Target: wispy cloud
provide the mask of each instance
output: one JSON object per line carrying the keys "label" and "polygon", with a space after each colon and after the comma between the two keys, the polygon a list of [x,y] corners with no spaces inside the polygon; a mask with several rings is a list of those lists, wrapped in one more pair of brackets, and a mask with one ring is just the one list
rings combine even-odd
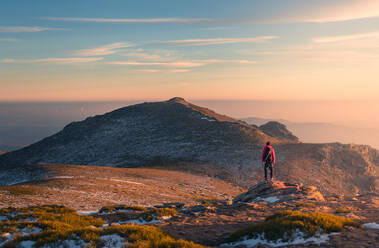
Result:
{"label": "wispy cloud", "polygon": [[1,63],[22,63],[31,64],[35,63],[54,64],[77,64],[93,62],[101,61],[104,58],[99,57],[85,58],[74,57],[76,58],[47,58],[30,60],[16,59],[6,59],[0,60]]}
{"label": "wispy cloud", "polygon": [[0,38],[0,42],[11,42],[16,41],[19,39],[11,38]]}
{"label": "wispy cloud", "polygon": [[379,32],[372,32],[368,33],[364,33],[349,35],[335,36],[331,36],[321,37],[313,39],[313,42],[318,43],[326,43],[339,42],[344,41],[361,39],[374,38],[379,38]]}
{"label": "wispy cloud", "polygon": [[326,22],[337,22],[369,18],[379,17],[379,2],[371,0],[354,0],[352,1],[347,1],[343,4],[334,5],[327,5],[323,8],[318,9],[317,11],[313,11],[313,13],[309,13],[308,17],[304,17],[304,21],[325,23]]}
{"label": "wispy cloud", "polygon": [[128,43],[122,42],[116,42],[118,43],[114,43],[102,46],[90,48],[88,49],[82,49],[75,52],[74,53],[75,56],[99,56],[113,54],[117,52],[117,49],[129,47],[133,46],[133,45]]}
{"label": "wispy cloud", "polygon": [[192,46],[214,45],[221,44],[242,43],[259,43],[280,38],[277,36],[259,36],[257,37],[233,38],[222,38],[200,39],[193,39],[179,40],[175,40],[163,42],[164,43],[173,45]]}
{"label": "wispy cloud", "polygon": [[55,21],[61,21],[82,22],[86,22],[107,23],[192,23],[209,22],[213,21],[213,19],[201,18],[149,18],[141,19],[119,18],[92,18],[70,17],[45,17],[41,19],[43,19]]}
{"label": "wispy cloud", "polygon": [[147,62],[127,61],[113,61],[111,62],[106,63],[108,64],[117,65],[121,65],[140,66],[160,66],[169,67],[182,68],[186,68],[197,67],[205,65],[205,63],[198,62],[192,61],[185,61],[165,62]]}
{"label": "wispy cloud", "polygon": [[107,64],[118,65],[140,66],[161,66],[165,67],[182,68],[188,68],[204,66],[204,65],[211,64],[227,63],[234,64],[256,64],[256,62],[254,61],[242,60],[226,60],[214,59],[211,59],[207,60],[186,60],[182,61],[164,62],[150,62],[128,61],[117,61],[107,62]]}
{"label": "wispy cloud", "polygon": [[187,69],[172,69],[166,70],[150,69],[141,69],[139,70],[135,70],[136,72],[151,73],[179,73],[188,72],[191,70]]}
{"label": "wispy cloud", "polygon": [[140,48],[133,51],[125,52],[127,53],[122,54],[123,56],[140,60],[151,61],[166,61],[173,60],[176,58],[172,56],[170,52],[166,51],[160,51],[162,50],[151,52],[147,52],[144,50]]}
{"label": "wispy cloud", "polygon": [[0,32],[5,33],[9,33],[34,32],[39,32],[53,30],[60,30],[56,28],[45,27],[33,26],[0,26]]}

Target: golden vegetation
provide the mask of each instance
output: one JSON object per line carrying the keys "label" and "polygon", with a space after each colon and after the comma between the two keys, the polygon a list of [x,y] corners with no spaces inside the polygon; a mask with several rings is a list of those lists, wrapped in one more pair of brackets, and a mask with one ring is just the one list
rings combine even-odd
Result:
{"label": "golden vegetation", "polygon": [[348,208],[343,206],[340,207],[335,210],[335,213],[349,213],[352,211]]}
{"label": "golden vegetation", "polygon": [[[9,219],[0,222],[0,236],[6,233],[12,233],[14,238],[2,246],[5,248],[15,247],[23,241],[35,241],[34,247],[40,247],[47,244],[57,244],[65,240],[80,240],[85,243],[89,247],[100,247],[105,246],[100,236],[107,235],[116,234],[125,239],[125,246],[131,247],[146,248],[152,247],[163,248],[175,247],[180,248],[200,248],[204,246],[183,240],[176,240],[156,227],[130,224],[116,226],[102,227],[105,222],[101,219],[90,216],[83,216],[79,215],[73,210],[65,207],[57,206],[40,206],[41,207],[18,208],[8,208],[0,209],[0,215]],[[148,216],[159,217],[176,214],[175,210],[171,209],[158,209],[155,211],[147,211],[144,213]],[[21,230],[25,228],[33,229],[38,227],[42,231],[28,235],[21,235]],[[27,220],[27,218],[32,218],[35,220]]]}
{"label": "golden vegetation", "polygon": [[157,208],[159,209],[154,208],[146,211],[140,214],[139,217],[146,221],[151,221],[155,219],[162,219],[163,217],[170,216],[168,217],[176,216],[177,213],[175,209],[169,208]]}
{"label": "golden vegetation", "polygon": [[317,212],[313,213],[305,213],[298,211],[285,210],[277,213],[266,218],[264,222],[248,226],[237,231],[228,238],[228,242],[233,242],[238,241],[245,237],[250,238],[258,238],[259,235],[264,235],[265,239],[272,241],[276,241],[280,239],[286,242],[291,240],[297,231],[300,231],[304,233],[305,237],[309,237],[313,236],[320,231],[324,233],[338,232],[342,231],[345,226],[351,226],[359,228],[361,226],[350,219],[329,214]]}
{"label": "golden vegetation", "polygon": [[313,203],[299,202],[301,203],[297,203],[296,206],[297,207],[303,207],[314,208],[317,206]]}
{"label": "golden vegetation", "polygon": [[7,191],[9,194],[17,196],[28,195],[34,195],[38,193],[37,189],[33,187],[27,186],[15,185],[11,185],[13,186],[0,186],[0,191]]}
{"label": "golden vegetation", "polygon": [[140,211],[145,211],[146,209],[146,208],[141,206],[125,205],[113,205],[109,206],[105,206],[101,208],[99,212],[102,213],[110,213],[119,210],[123,210]]}

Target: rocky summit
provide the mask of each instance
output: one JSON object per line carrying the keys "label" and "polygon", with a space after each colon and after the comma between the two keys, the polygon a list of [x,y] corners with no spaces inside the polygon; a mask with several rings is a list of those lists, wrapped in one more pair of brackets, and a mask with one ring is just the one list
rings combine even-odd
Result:
{"label": "rocky summit", "polygon": [[288,140],[292,142],[299,142],[299,138],[295,136],[292,132],[290,132],[284,124],[274,121],[270,121],[265,124],[260,126],[259,125],[259,129],[268,134],[274,137],[285,140]]}

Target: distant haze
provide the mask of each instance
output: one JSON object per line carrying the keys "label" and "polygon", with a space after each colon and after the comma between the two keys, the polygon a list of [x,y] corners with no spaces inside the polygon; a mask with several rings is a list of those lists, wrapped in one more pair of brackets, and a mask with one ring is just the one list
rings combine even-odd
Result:
{"label": "distant haze", "polygon": [[[333,128],[328,130],[338,130],[339,125],[357,128],[350,136],[346,133],[345,138],[333,141],[336,131],[326,132],[322,135],[312,134],[307,131],[313,129],[297,129],[299,133],[294,134],[300,137],[307,137],[307,142],[324,142],[339,141],[347,143],[354,142],[363,143],[378,147],[379,145],[374,143],[375,138],[369,133],[379,132],[379,101],[269,101],[193,100],[192,103],[212,109],[219,113],[239,119],[250,117],[257,117],[276,120],[282,119],[291,122],[304,122],[308,124],[321,123],[334,124]],[[58,131],[71,122],[85,119],[86,117],[105,113],[121,107],[143,102],[144,100],[138,101],[108,102],[64,102],[0,103],[0,150],[9,151],[33,143]],[[352,131],[348,128],[339,131],[339,135]],[[308,137],[318,138],[313,139]]]}

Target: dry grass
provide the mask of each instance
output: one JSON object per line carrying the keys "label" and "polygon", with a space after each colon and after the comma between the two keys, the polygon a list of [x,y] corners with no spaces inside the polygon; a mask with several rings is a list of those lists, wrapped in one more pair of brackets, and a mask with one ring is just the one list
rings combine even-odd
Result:
{"label": "dry grass", "polygon": [[[104,244],[100,237],[106,235],[117,234],[125,239],[125,246],[138,248],[142,247],[151,248],[155,247],[164,248],[174,247],[181,248],[199,248],[204,247],[184,240],[177,240],[168,235],[161,230],[153,226],[131,225],[127,225],[113,226],[105,228],[100,228],[104,223],[102,219],[95,218],[91,216],[82,216],[77,214],[75,210],[60,206],[37,206],[39,207],[20,208],[22,209],[12,208],[0,209],[0,215],[8,217],[8,220],[0,222],[0,236],[7,232],[12,233],[14,238],[3,245],[4,248],[16,247],[23,241],[35,241],[34,247],[40,247],[46,245],[57,246],[65,240],[75,240],[85,242],[88,247],[104,247]],[[37,228],[41,228],[41,232],[28,235],[21,235],[20,232],[23,228]],[[167,215],[171,210],[164,209],[153,213],[159,216]],[[35,218],[37,221],[26,221],[25,218]]]}
{"label": "dry grass", "polygon": [[169,202],[182,202],[189,205],[198,203],[198,199],[206,196],[210,199],[222,199],[234,196],[240,193],[241,189],[223,181],[204,176],[194,175],[189,173],[159,169],[137,168],[113,168],[94,166],[50,165],[39,165],[51,175],[48,180],[44,180],[36,182],[0,188],[0,208],[9,206],[24,207],[28,205],[45,204],[54,205],[61,204],[79,210],[94,210],[99,209],[103,206],[126,205],[138,205],[142,206],[153,205],[158,205]]}
{"label": "dry grass", "polygon": [[9,194],[15,196],[31,195],[35,195],[38,194],[38,190],[37,187],[35,187],[24,185],[23,186],[19,185],[14,185],[12,186],[0,186],[0,191],[5,191]]}
{"label": "dry grass", "polygon": [[350,219],[329,214],[317,212],[313,213],[305,213],[298,211],[285,210],[277,213],[266,218],[264,222],[248,226],[237,231],[228,238],[228,242],[232,242],[239,241],[244,238],[256,238],[260,235],[264,235],[265,239],[273,241],[276,241],[280,239],[285,242],[293,240],[293,236],[298,230],[304,233],[308,237],[314,236],[320,230],[325,233],[340,232],[346,226],[360,227],[360,225]]}
{"label": "dry grass", "polygon": [[338,208],[335,210],[335,213],[349,213],[352,211],[350,209],[344,206],[342,206]]}

